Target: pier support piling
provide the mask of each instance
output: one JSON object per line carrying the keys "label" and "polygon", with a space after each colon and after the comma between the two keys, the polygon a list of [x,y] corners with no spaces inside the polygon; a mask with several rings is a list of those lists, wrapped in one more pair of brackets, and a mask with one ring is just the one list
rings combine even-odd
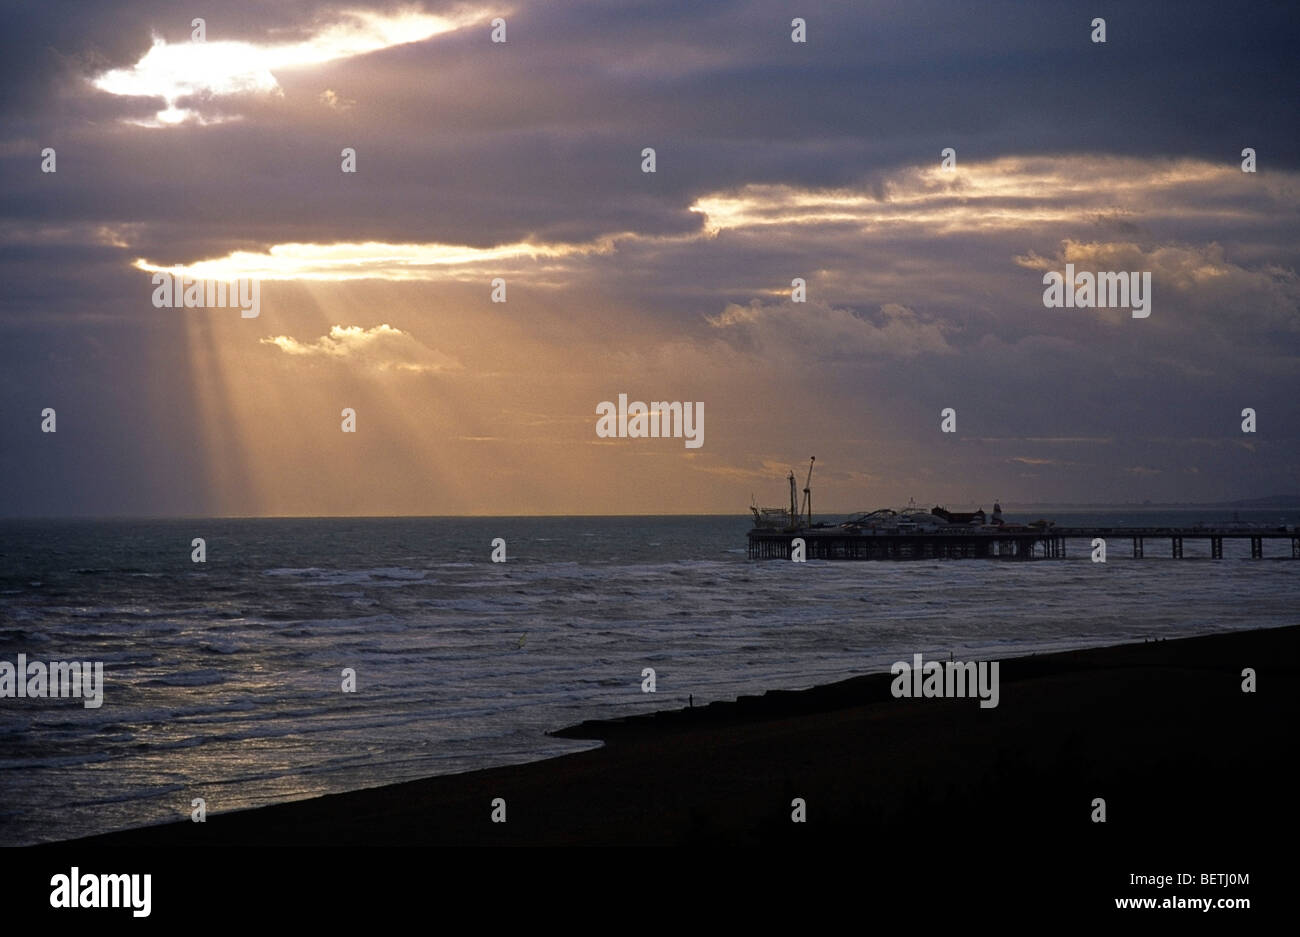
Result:
{"label": "pier support piling", "polygon": [[1087,541],[1112,538],[1112,543],[1126,537],[1131,539],[1134,559],[1144,558],[1145,537],[1170,538],[1173,559],[1185,558],[1185,539],[1209,540],[1211,559],[1223,559],[1225,539],[1250,540],[1251,559],[1263,559],[1263,540],[1290,540],[1292,558],[1300,561],[1300,535],[1294,528],[1227,528],[1183,527],[1109,528],[1105,527],[1037,529],[946,529],[935,532],[910,530],[890,531],[860,531],[823,527],[794,529],[754,529],[749,533],[747,554],[750,559],[790,559],[793,538],[804,539],[807,559],[829,560],[877,560],[995,558],[1026,560],[1039,558],[1060,559],[1067,555],[1067,539]]}

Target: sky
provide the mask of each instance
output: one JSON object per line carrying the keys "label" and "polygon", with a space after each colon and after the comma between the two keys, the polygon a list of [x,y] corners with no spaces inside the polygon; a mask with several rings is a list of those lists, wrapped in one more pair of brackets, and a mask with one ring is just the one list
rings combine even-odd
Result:
{"label": "sky", "polygon": [[[1300,17],[1293,3],[734,2],[358,3],[127,3],[15,2],[0,11],[0,516],[60,516],[743,513],[752,500],[780,506],[791,467],[801,479],[815,454],[814,508],[842,512],[917,504],[1213,502],[1300,492],[1300,134],[1296,114]],[[597,407],[626,398],[703,405],[702,441],[598,436]],[[1150,273],[1150,310],[1046,307],[1044,275],[1075,271]],[[258,311],[155,306],[156,272],[258,282]],[[792,42],[793,18],[804,19],[806,42]]]}

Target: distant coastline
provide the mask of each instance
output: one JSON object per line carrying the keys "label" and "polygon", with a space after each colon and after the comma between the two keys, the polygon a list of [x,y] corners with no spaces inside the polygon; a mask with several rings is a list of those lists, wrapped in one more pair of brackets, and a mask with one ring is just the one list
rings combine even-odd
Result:
{"label": "distant coastline", "polygon": [[[129,515],[105,514],[57,515],[0,514],[0,521],[38,522],[113,521],[284,520],[347,519],[352,520],[379,519],[482,519],[613,518],[697,517],[708,518],[736,517],[746,519],[745,510],[731,512],[685,512],[617,514],[570,512],[535,514],[323,514],[301,515],[264,514],[156,515],[149,514]],[[1300,494],[1242,500],[1213,502],[1133,502],[1117,503],[1000,501],[1005,510],[1011,513],[1045,512],[1049,511],[1110,513],[1129,512],[1236,510],[1243,511],[1300,510]],[[863,510],[863,505],[852,508],[818,509],[818,517],[844,517]],[[979,502],[937,498],[938,503],[949,507],[991,505],[993,501]],[[932,500],[925,503],[926,508],[937,502]]]}
{"label": "distant coastline", "polygon": [[1261,498],[1218,502],[1153,502],[1149,501],[1118,503],[1018,502],[1003,502],[1008,508],[1020,510],[1034,509],[1118,511],[1148,510],[1152,511],[1224,509],[1247,510],[1295,509],[1300,507],[1300,494],[1292,495],[1275,495]]}

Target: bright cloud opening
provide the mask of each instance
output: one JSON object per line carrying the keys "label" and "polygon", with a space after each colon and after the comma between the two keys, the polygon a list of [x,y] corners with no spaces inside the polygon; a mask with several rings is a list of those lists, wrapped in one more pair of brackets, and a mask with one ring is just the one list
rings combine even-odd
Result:
{"label": "bright cloud opening", "polygon": [[265,280],[304,280],[335,281],[373,279],[411,281],[455,277],[455,269],[510,260],[560,258],[613,251],[613,238],[585,245],[541,244],[523,242],[487,248],[440,244],[395,244],[378,242],[321,244],[295,243],[274,245],[265,252],[236,251],[224,257],[169,267],[154,264],[141,257],[133,263],[136,268],[153,273],[166,272],[195,279],[230,280],[247,277]]}
{"label": "bright cloud opening", "polygon": [[[1243,194],[1259,191],[1234,165],[1188,160],[1153,162],[1114,157],[1067,156],[1026,158],[1012,157],[963,164],[951,172],[937,166],[903,168],[886,177],[874,191],[848,188],[816,190],[780,184],[753,184],[729,191],[711,193],[696,200],[689,209],[704,216],[709,232],[783,225],[842,225],[868,230],[910,225],[936,233],[1009,230],[1033,225],[1070,224],[1092,212],[1117,216],[1140,214],[1145,207],[1176,205],[1180,217],[1229,218],[1240,216],[1241,207],[1216,203],[1194,208],[1187,196],[1211,186],[1231,192],[1236,185]],[[1285,196],[1285,192],[1269,192],[1268,197]]]}
{"label": "bright cloud opening", "polygon": [[147,125],[164,126],[202,118],[192,109],[180,107],[177,103],[190,96],[273,92],[280,89],[274,71],[316,65],[427,39],[482,19],[477,11],[442,17],[414,10],[390,14],[365,11],[342,12],[343,20],[330,24],[306,40],[287,44],[259,45],[242,41],[211,40],[168,43],[156,35],[149,51],[133,66],[107,71],[91,80],[95,87],[114,95],[160,97],[167,103]]}

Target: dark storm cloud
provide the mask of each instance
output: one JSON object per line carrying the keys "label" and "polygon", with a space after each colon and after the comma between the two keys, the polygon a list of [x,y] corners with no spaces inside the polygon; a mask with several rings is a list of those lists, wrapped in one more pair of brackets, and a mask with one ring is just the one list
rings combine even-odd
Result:
{"label": "dark storm cloud", "polygon": [[[124,5],[114,17],[103,10],[16,13],[6,36],[27,35],[22,54],[4,62],[24,120],[39,122],[42,139],[25,134],[6,139],[4,209],[10,218],[165,221],[168,214],[200,221],[216,252],[235,242],[348,239],[361,227],[369,238],[487,244],[526,238],[581,240],[617,231],[682,232],[699,221],[685,210],[702,193],[751,182],[870,187],[877,173],[898,165],[936,160],[942,146],[955,146],[961,160],[984,160],[1008,153],[1093,152],[1194,155],[1230,163],[1249,144],[1273,167],[1300,165],[1294,109],[1296,17],[1282,5],[1252,7],[1249,17],[1215,3],[1090,10],[1068,3],[1022,4],[810,4],[808,45],[790,43],[787,4],[590,4],[525,5],[510,17],[510,43],[491,46],[485,23],[423,42],[277,75],[284,96],[221,96],[199,106],[207,118],[243,116],[232,123],[123,133],[116,120],[150,116],[158,102],[91,91],[76,79],[130,64],[146,51],[151,29],[174,41],[188,40],[188,21],[169,4]],[[268,42],[300,37],[344,4],[220,5],[208,15],[209,37]],[[63,142],[60,198],[27,186],[36,148]],[[359,149],[361,169],[355,178],[338,173],[339,151],[346,144]],[[1090,16],[1109,14],[1107,44],[1088,41]],[[638,171],[640,149],[655,146],[660,172],[646,177]],[[355,105],[340,111],[317,101],[328,88]],[[161,227],[148,246],[182,247]]]}
{"label": "dark storm cloud", "polygon": [[[558,263],[593,309],[573,311],[574,329],[642,339],[647,352],[622,358],[626,373],[673,373],[665,335],[697,350],[688,361],[734,427],[774,420],[789,437],[853,438],[864,398],[889,412],[895,450],[876,466],[883,475],[949,456],[934,444],[938,408],[962,402],[962,426],[982,438],[1109,437],[1121,443],[966,443],[980,478],[996,479],[1013,458],[1018,472],[1061,471],[1060,497],[1111,462],[1115,472],[1194,456],[1144,439],[1206,437],[1205,415],[1230,430],[1242,404],[1283,413],[1296,378],[1296,204],[1268,187],[1300,168],[1294,101],[1300,21],[1293,4],[641,2],[518,4],[504,47],[488,43],[489,5],[475,25],[416,43],[275,73],[279,92],[180,99],[212,123],[140,128],[164,106],[159,98],[115,96],[90,87],[89,78],[140,61],[155,35],[186,43],[193,15],[206,18],[209,41],[285,42],[305,39],[350,8],[399,10],[399,4],[206,3],[192,9],[159,3],[25,5],[0,12],[0,266],[5,476],[18,480],[0,510],[207,510],[200,432],[186,420],[188,394],[213,376],[187,373],[180,319],[149,315],[147,275],[128,267],[136,257],[171,265],[292,242],[437,242],[482,248],[528,240],[582,244],[625,233],[613,252]],[[944,146],[957,148],[959,168],[1039,155],[1066,160],[1088,197],[1053,196],[1071,218],[985,230],[873,218],[898,195],[908,167],[934,167]],[[1076,256],[1145,264],[1157,273],[1158,309],[1143,333],[1094,316],[1053,316],[1041,307],[1041,275]],[[753,184],[864,193],[879,200],[850,221],[737,226],[707,237],[698,199]],[[1260,176],[1189,183],[1157,199],[1106,190],[1124,180],[1086,160],[1133,156],[1132,166],[1188,157],[1235,172],[1243,146],[1258,150]],[[88,466],[72,452],[31,454],[32,414],[56,402],[79,417],[66,425],[108,456]],[[1227,445],[1203,446],[1198,494],[1220,493],[1238,463]],[[1298,458],[1294,431],[1254,485],[1282,486]],[[989,214],[1035,208],[1038,192],[980,198]],[[752,373],[781,377],[755,416],[745,389]],[[791,277],[808,277],[815,298],[796,318],[786,303]],[[553,340],[563,323],[538,312],[534,339]],[[39,173],[41,147],[58,148],[58,174]],[[789,42],[791,17],[808,19],[809,43]],[[339,172],[341,147],[358,149],[358,174]],[[639,172],[641,147],[657,148],[658,173]],[[1107,43],[1088,41],[1093,16],[1107,18]],[[150,491],[123,492],[119,478],[151,478]],[[777,453],[729,450],[734,465]],[[610,362],[593,339],[594,370]],[[325,327],[292,336],[318,342]],[[467,349],[438,349],[458,361]]]}

